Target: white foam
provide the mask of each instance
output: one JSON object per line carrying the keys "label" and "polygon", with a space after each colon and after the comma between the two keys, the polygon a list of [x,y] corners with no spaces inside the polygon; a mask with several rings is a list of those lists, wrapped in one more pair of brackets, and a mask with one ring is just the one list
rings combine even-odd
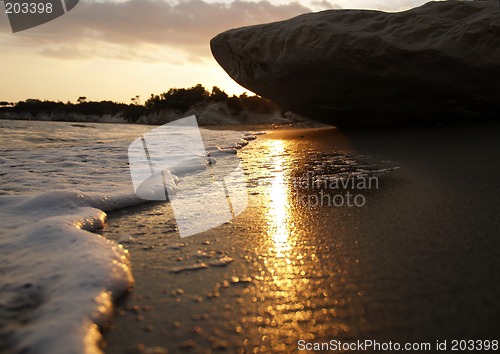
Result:
{"label": "white foam", "polygon": [[[2,179],[0,190],[0,251],[2,255],[0,286],[0,322],[0,337],[7,339],[7,347],[14,352],[62,354],[73,353],[102,353],[98,345],[100,338],[99,328],[108,320],[112,310],[112,302],[133,284],[127,251],[121,246],[93,232],[104,226],[107,212],[145,202],[134,193],[128,166],[127,150],[130,142],[152,128],[138,125],[100,125],[89,135],[89,130],[69,123],[53,122],[0,121],[0,175]],[[202,135],[207,151],[220,151],[216,147],[240,141],[244,134],[238,132],[202,130]],[[177,188],[175,172],[180,175],[204,168],[217,162],[215,158],[193,156],[193,163],[171,170],[173,188]]]}
{"label": "white foam", "polygon": [[[8,337],[13,350],[42,353],[76,353],[99,352],[97,345],[100,335],[97,326],[103,325],[112,312],[112,300],[127,290],[133,283],[127,253],[122,247],[92,232],[102,228],[107,216],[101,209],[113,209],[139,201],[138,197],[121,195],[111,198],[97,194],[87,194],[75,191],[55,191],[33,196],[0,196],[0,221],[5,227],[0,233],[0,245],[3,273],[0,285],[0,291],[8,296],[2,298],[2,307],[9,309],[19,305],[22,311],[27,311],[29,320]],[[35,303],[31,307],[21,302],[27,291]]]}

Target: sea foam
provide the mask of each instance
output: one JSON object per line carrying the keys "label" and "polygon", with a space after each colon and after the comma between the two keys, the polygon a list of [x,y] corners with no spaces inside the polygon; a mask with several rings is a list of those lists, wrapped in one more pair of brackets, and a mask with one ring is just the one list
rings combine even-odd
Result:
{"label": "sea foam", "polygon": [[0,283],[2,316],[3,328],[1,335],[7,337],[9,348],[25,353],[73,353],[98,352],[99,332],[95,328],[104,325],[112,310],[112,300],[127,290],[133,283],[127,253],[122,247],[96,234],[89,234],[103,228],[107,215],[97,207],[120,207],[116,200],[98,195],[90,195],[75,191],[55,191],[33,196],[4,196],[0,198],[0,221],[5,227],[0,234],[0,251],[2,255],[2,269],[4,274]]}
{"label": "sea foam", "polygon": [[[96,233],[105,226],[106,212],[139,204],[145,202],[134,193],[128,167],[127,148],[133,140],[151,128],[137,125],[97,125],[91,136],[88,129],[60,122],[43,122],[1,121],[0,172],[2,183],[0,190],[0,251],[2,255],[0,287],[0,339],[0,351],[31,353],[102,353],[99,345],[101,338],[99,328],[107,324],[113,309],[113,301],[134,285],[127,250]],[[231,131],[211,131],[202,129],[202,136],[207,151],[226,152],[224,147],[240,142],[244,134]],[[175,173],[184,174],[190,172],[187,166],[171,172],[173,182],[177,183],[178,179]],[[218,157],[207,157],[206,165],[217,163]],[[189,188],[189,185],[181,184],[180,188]]]}

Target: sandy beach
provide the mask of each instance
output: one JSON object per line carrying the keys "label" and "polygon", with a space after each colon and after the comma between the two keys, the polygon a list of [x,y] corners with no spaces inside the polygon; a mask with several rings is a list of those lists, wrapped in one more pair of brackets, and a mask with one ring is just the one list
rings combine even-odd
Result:
{"label": "sandy beach", "polygon": [[122,0],[21,2],[5,0],[6,16],[0,16],[0,89],[0,354],[189,354],[234,353],[495,352],[500,349],[500,102],[498,95],[500,72],[500,5],[497,0],[379,1]]}
{"label": "sandy beach", "polygon": [[[122,353],[299,352],[299,341],[315,342],[368,340],[405,343],[446,341],[473,339],[498,340],[500,247],[499,194],[496,187],[500,176],[499,124],[460,124],[408,128],[376,129],[341,132],[333,128],[274,130],[259,138],[241,152],[248,184],[249,207],[232,222],[194,236],[181,239],[172,220],[172,212],[168,204],[151,204],[111,213],[103,236],[119,242],[130,251],[135,287],[117,306],[116,315],[105,334],[105,353]],[[297,181],[322,181],[324,176],[350,176],[375,176],[378,184],[343,188],[327,185],[323,188],[297,187]],[[348,205],[347,191],[358,197]],[[342,205],[334,196],[339,194],[344,197]]]}

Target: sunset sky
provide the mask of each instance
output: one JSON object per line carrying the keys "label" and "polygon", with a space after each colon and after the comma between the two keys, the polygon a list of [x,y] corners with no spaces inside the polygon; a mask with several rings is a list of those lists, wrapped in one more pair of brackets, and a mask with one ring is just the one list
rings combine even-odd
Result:
{"label": "sunset sky", "polygon": [[336,0],[332,2],[317,0],[304,0],[291,2],[286,0],[254,1],[210,0],[144,0],[98,1],[80,0],[79,4],[67,14],[41,26],[13,34],[3,7],[0,2],[0,101],[15,102],[31,98],[77,102],[78,96],[85,96],[90,100],[109,100],[130,103],[130,98],[139,95],[142,102],[152,93],[158,94],[172,87],[188,87],[200,83],[209,89],[215,85],[232,94],[239,94],[245,90],[234,83],[218,65],[210,53],[209,40],[220,32],[231,28],[286,19],[303,13],[334,8],[363,8],[390,11],[398,11],[424,4],[426,0]]}

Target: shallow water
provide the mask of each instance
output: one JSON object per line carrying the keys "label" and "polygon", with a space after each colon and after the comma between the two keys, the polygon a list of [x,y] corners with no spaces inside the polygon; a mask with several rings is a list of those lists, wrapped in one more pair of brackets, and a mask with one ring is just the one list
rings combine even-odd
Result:
{"label": "shallow water", "polygon": [[[152,127],[132,126],[126,134],[120,124],[113,133],[113,125],[105,125],[95,140],[86,132],[94,129],[57,123],[3,122],[0,169],[5,186],[0,201],[2,272],[0,307],[0,352],[77,353],[96,347],[100,336],[94,323],[109,329],[104,336],[106,353],[159,353],[172,352],[207,353],[219,350],[230,352],[298,352],[298,341],[321,342],[332,340],[427,341],[473,338],[495,339],[500,311],[497,301],[499,278],[498,195],[492,188],[499,180],[497,130],[486,127],[455,127],[392,132],[362,132],[353,138],[368,156],[348,145],[338,143],[345,138],[331,131],[321,138],[311,132],[284,139],[270,135],[259,138],[237,153],[243,160],[249,201],[246,210],[230,222],[191,237],[181,238],[169,203],[156,202],[125,208],[137,203],[126,165],[126,148],[131,141]],[[136,281],[132,292],[120,301],[114,319],[109,323],[110,301],[123,293],[132,282],[131,273]],[[222,146],[242,137],[241,133],[205,132]],[[183,179],[184,186],[196,185],[197,173]],[[30,124],[39,124],[43,134],[29,134]],[[111,212],[106,226],[103,210]],[[80,161],[78,155],[87,149],[89,153]],[[50,189],[64,189],[58,192],[41,193]],[[87,232],[99,231],[104,237]]]}
{"label": "shallow water", "polygon": [[[155,127],[121,124],[76,124],[59,122],[0,121],[0,175],[2,179],[0,190],[0,250],[2,254],[0,288],[0,352],[46,353],[57,354],[99,352],[100,335],[97,326],[104,326],[112,311],[112,303],[133,284],[127,250],[120,245],[97,234],[104,226],[108,212],[145,202],[134,193],[128,162],[128,146],[137,138]],[[232,131],[217,132],[201,129],[201,135],[207,149],[238,143],[244,134]],[[178,194],[191,188],[188,176],[179,178]],[[217,160],[204,157],[212,166]],[[199,163],[205,169],[209,168],[208,163]],[[183,166],[177,166],[177,170],[184,173]],[[170,170],[170,176],[177,181],[176,176]]]}
{"label": "shallow water", "polygon": [[341,150],[321,151],[315,143],[305,139],[291,140],[263,137],[241,152],[248,187],[249,207],[230,223],[191,237],[180,239],[168,203],[113,213],[103,235],[124,245],[131,252],[136,284],[133,292],[120,306],[113,327],[106,336],[108,343],[107,353],[180,351],[204,353],[225,348],[229,352],[291,352],[299,339],[326,339],[331,338],[354,339],[360,336],[359,318],[363,316],[361,302],[363,291],[359,284],[359,246],[357,240],[351,237],[346,227],[360,212],[357,206],[313,205],[301,196],[323,191],[344,196],[348,192],[364,195],[367,204],[378,189],[334,188],[330,185],[311,185],[321,177],[328,176],[331,181],[348,177],[362,179],[370,176],[385,179],[395,164]]}
{"label": "shallow water", "polygon": [[139,125],[105,124],[94,124],[88,123],[76,124],[65,122],[16,121],[0,120],[0,164],[2,176],[2,186],[0,190],[0,194],[16,194],[34,192],[41,192],[49,190],[74,188],[86,192],[109,192],[128,185],[130,180],[126,150],[131,141],[152,128]]}
{"label": "shallow water", "polygon": [[[379,343],[428,344],[435,350],[436,341],[468,339],[498,340],[500,245],[497,194],[490,189],[500,177],[500,170],[491,163],[498,158],[498,127],[453,127],[423,128],[417,132],[408,130],[359,132],[349,139],[333,131],[324,134],[300,133],[288,138],[268,136],[258,140],[240,154],[245,164],[249,198],[249,207],[230,223],[185,239],[179,239],[168,204],[158,204],[114,214],[104,235],[120,242],[130,250],[136,282],[133,292],[121,302],[111,328],[105,335],[107,353],[203,353],[222,352],[253,353],[314,352],[310,350],[300,351],[299,341],[322,344],[332,340],[347,343],[369,340]],[[366,197],[364,206],[340,205],[339,193],[345,198],[347,192]],[[355,176],[355,188],[337,188],[349,176]],[[371,177],[377,177],[370,187],[357,182]]]}

